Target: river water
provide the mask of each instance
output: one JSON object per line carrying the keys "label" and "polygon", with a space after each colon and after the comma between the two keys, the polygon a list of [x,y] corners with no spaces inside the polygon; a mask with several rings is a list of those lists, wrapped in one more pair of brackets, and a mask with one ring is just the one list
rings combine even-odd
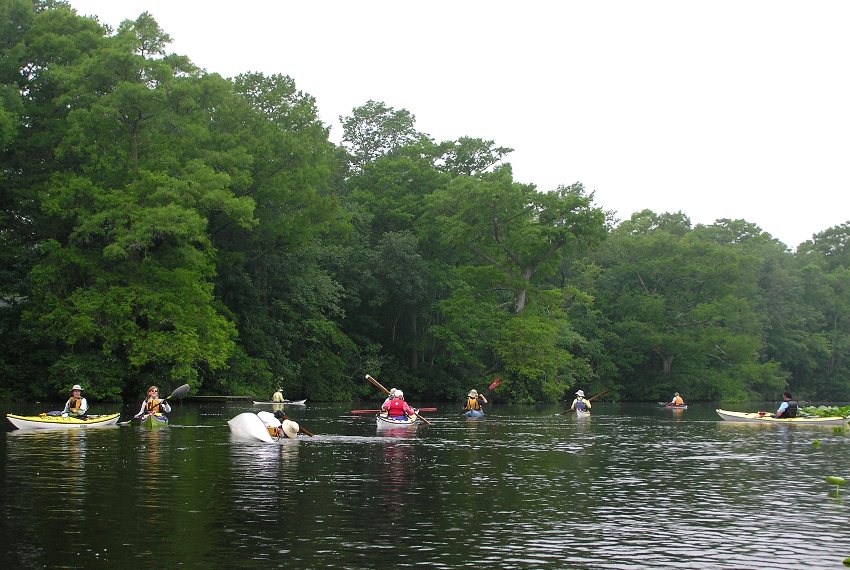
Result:
{"label": "river water", "polygon": [[2,534],[7,540],[4,568],[131,568],[143,566],[201,568],[414,568],[757,568],[838,568],[850,554],[850,488],[835,497],[824,477],[834,474],[850,479],[850,435],[822,427],[735,424],[722,421],[707,403],[680,412],[642,404],[599,404],[590,419],[558,414],[559,407],[491,408],[483,421],[466,420],[453,405],[428,415],[431,426],[377,430],[373,417],[348,413],[368,405],[311,404],[286,411],[315,435],[270,445],[232,437],[225,420],[256,408],[248,404],[180,403],[173,408],[171,426],[154,431],[132,426],[67,431],[7,431],[0,440]]}

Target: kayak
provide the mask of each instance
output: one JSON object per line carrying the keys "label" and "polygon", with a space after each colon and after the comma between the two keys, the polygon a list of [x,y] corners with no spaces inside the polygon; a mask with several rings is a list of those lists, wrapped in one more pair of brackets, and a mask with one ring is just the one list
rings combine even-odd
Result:
{"label": "kayak", "polygon": [[301,400],[294,400],[296,401],[288,400],[284,400],[283,402],[263,401],[253,401],[253,405],[280,405],[301,406],[305,406],[307,399]]}
{"label": "kayak", "polygon": [[846,424],[850,419],[838,416],[824,417],[805,417],[783,418],[776,418],[769,414],[749,413],[730,411],[719,409],[715,409],[723,420],[752,423],[769,423],[799,425],[811,425],[840,426]]}
{"label": "kayak", "polygon": [[473,419],[479,419],[484,418],[485,415],[483,411],[479,410],[469,410],[465,412],[465,416],[468,418]]}
{"label": "kayak", "polygon": [[21,430],[32,429],[68,429],[86,427],[101,427],[115,425],[118,421],[120,413],[101,415],[88,415],[85,419],[81,419],[72,417],[64,417],[42,413],[36,416],[24,416],[12,414],[7,414],[6,416],[9,422],[16,428]]}
{"label": "kayak", "polygon": [[257,414],[246,412],[236,416],[227,422],[231,432],[235,436],[242,438],[261,441],[267,443],[275,443],[262,419]]}
{"label": "kayak", "polygon": [[689,408],[687,404],[676,405],[668,403],[663,402],[659,402],[659,406],[662,407],[669,409],[685,409]]}
{"label": "kayak", "polygon": [[416,417],[412,418],[407,417],[396,419],[386,416],[378,414],[376,417],[377,426],[378,428],[389,427],[403,427],[416,425],[418,421]]}
{"label": "kayak", "polygon": [[147,414],[141,417],[140,424],[143,427],[153,429],[161,427],[167,426],[169,422],[167,416],[160,414]]}
{"label": "kayak", "polygon": [[588,410],[580,410],[576,409],[575,411],[576,417],[580,419],[583,418],[588,418],[591,416],[591,412]]}

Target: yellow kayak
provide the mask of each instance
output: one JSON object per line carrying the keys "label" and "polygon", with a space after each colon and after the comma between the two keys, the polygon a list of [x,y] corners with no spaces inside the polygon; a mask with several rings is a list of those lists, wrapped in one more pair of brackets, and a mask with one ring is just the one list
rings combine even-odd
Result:
{"label": "yellow kayak", "polygon": [[12,414],[7,414],[6,416],[9,422],[16,428],[21,430],[34,429],[66,429],[86,427],[99,427],[115,425],[118,421],[120,413],[116,413],[103,415],[88,415],[85,419],[81,419],[72,417],[64,417],[42,413],[35,416],[24,416]]}
{"label": "yellow kayak", "polygon": [[839,416],[823,417],[805,417],[783,418],[776,418],[771,414],[750,413],[730,411],[719,409],[715,410],[723,420],[753,423],[769,423],[799,425],[811,425],[840,426],[850,421],[850,418],[844,418]]}

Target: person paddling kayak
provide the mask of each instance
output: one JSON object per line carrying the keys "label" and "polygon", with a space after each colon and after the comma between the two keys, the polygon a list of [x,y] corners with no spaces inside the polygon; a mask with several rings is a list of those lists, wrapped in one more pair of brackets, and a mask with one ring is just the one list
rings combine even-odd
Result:
{"label": "person paddling kayak", "polygon": [[783,401],[780,405],[775,415],[776,418],[793,418],[797,416],[798,404],[792,397],[791,393],[785,390],[783,397]]}
{"label": "person paddling kayak", "polygon": [[570,409],[574,411],[578,410],[582,412],[590,411],[592,406],[589,400],[585,398],[584,390],[578,390],[576,393],[576,397],[573,402]]}
{"label": "person paddling kayak", "polygon": [[81,394],[83,390],[79,384],[74,384],[70,390],[70,396],[65,405],[61,413],[61,417],[73,417],[85,419],[88,408],[87,400]]}
{"label": "person paddling kayak", "polygon": [[483,408],[482,404],[488,404],[488,401],[484,395],[478,393],[476,389],[471,389],[468,393],[468,397],[463,409],[467,416],[473,417],[472,416],[483,415]]}
{"label": "person paddling kayak", "polygon": [[170,413],[171,409],[170,405],[166,399],[160,399],[157,386],[153,385],[148,388],[147,397],[142,403],[139,412],[133,417],[139,418],[145,415],[155,414]]}
{"label": "person paddling kayak", "polygon": [[680,406],[684,405],[684,401],[682,397],[680,396],[679,392],[674,392],[674,396],[669,405],[674,406]]}

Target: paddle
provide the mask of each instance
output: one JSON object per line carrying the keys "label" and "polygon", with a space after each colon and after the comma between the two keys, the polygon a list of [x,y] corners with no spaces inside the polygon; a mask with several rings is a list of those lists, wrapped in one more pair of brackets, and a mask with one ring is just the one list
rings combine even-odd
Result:
{"label": "paddle", "polygon": [[[389,390],[388,390],[378,382],[378,381],[368,374],[366,374],[366,379],[372,384],[384,393],[385,395],[389,395]],[[431,425],[429,421],[425,418],[414,411],[414,415],[419,418],[424,422],[429,425]]]}
{"label": "paddle", "polygon": [[[374,414],[379,413],[383,410],[377,409],[359,409],[357,410],[351,410],[351,414],[355,415],[359,415]],[[434,407],[423,407],[418,409],[421,412],[436,412],[438,408]]]}
{"label": "paddle", "polygon": [[[185,395],[190,391],[190,386],[187,384],[183,384],[175,389],[170,395],[164,399],[167,400],[174,398],[180,398]],[[136,415],[126,422],[122,422],[118,425],[129,425],[132,419],[137,419],[142,416]]]}
{"label": "paddle", "polygon": [[[609,392],[609,390],[606,390],[599,393],[588,399],[588,403],[589,402]],[[560,413],[560,415],[564,415],[571,414],[575,411],[573,410],[567,410],[565,411]]]}

